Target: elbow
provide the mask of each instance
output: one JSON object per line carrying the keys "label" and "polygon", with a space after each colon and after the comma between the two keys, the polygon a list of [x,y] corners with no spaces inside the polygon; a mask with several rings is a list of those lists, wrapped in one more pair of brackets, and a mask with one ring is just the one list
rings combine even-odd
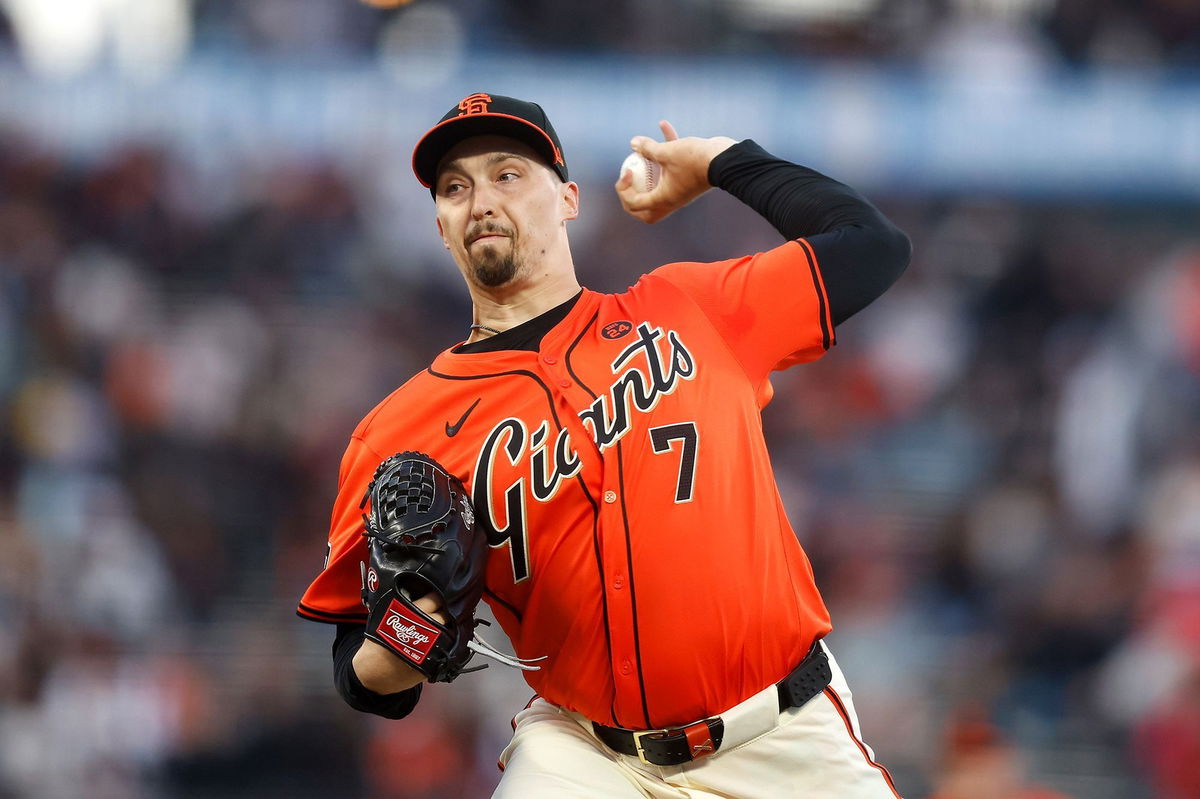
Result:
{"label": "elbow", "polygon": [[394,720],[405,718],[414,710],[420,697],[420,685],[398,693],[385,695],[378,694],[365,687],[354,677],[339,677],[337,684],[338,692],[347,705],[357,711]]}
{"label": "elbow", "polygon": [[873,296],[879,296],[898,280],[910,263],[912,255],[912,244],[910,238],[898,227],[882,216],[872,224],[859,227],[860,243],[859,255],[864,263],[872,264],[872,281],[877,289]]}
{"label": "elbow", "polygon": [[880,231],[882,250],[884,254],[882,261],[891,266],[892,278],[893,283],[905,271],[911,260],[912,254],[912,244],[910,238],[899,228],[889,222],[884,230]]}

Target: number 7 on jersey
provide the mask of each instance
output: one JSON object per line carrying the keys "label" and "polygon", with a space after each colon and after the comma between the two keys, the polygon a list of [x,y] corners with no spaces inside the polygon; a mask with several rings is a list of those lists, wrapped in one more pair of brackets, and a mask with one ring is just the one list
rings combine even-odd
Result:
{"label": "number 7 on jersey", "polygon": [[693,497],[693,489],[696,465],[696,453],[698,441],[698,432],[694,422],[684,422],[652,428],[649,431],[653,452],[657,454],[667,453],[674,448],[672,442],[681,441],[681,454],[676,491],[674,500],[676,504],[690,502]]}

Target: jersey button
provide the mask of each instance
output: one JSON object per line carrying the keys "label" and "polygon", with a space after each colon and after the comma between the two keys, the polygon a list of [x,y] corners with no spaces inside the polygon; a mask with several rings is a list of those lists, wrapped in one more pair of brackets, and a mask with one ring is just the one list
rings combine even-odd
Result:
{"label": "jersey button", "polygon": [[610,504],[615,502],[617,498],[616,492],[612,490],[609,490],[604,492],[604,501]]}
{"label": "jersey button", "polygon": [[543,356],[542,360],[544,363],[552,365],[557,363],[557,358],[550,356]]}
{"label": "jersey button", "polygon": [[612,584],[614,589],[619,590],[624,587],[624,580],[622,575],[619,574],[614,577]]}
{"label": "jersey button", "polygon": [[625,659],[622,663],[620,669],[622,674],[627,675],[631,673],[632,669],[632,665],[629,659]]}
{"label": "jersey button", "polygon": [[563,388],[567,388],[571,386],[570,380],[564,378],[559,380],[559,385]]}

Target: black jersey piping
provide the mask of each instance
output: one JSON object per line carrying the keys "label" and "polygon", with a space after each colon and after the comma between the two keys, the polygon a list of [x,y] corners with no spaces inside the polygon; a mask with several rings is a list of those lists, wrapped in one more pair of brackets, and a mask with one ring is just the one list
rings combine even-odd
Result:
{"label": "black jersey piping", "polygon": [[[588,490],[582,475],[577,475],[577,479],[585,496],[591,505],[593,514],[593,529],[592,533],[593,545],[599,580],[606,649],[610,664],[612,659],[612,648],[609,630],[609,619],[607,603],[607,595],[604,589],[604,577],[603,560],[598,538],[599,530],[599,506]],[[615,690],[614,699],[610,706],[610,714],[611,720],[614,725],[618,724],[615,705]]]}
{"label": "black jersey piping", "polygon": [[472,380],[517,375],[527,376],[538,384],[546,395],[547,403],[557,428],[561,430],[563,426],[554,407],[553,396],[550,390],[536,373],[526,370],[514,370],[476,375],[449,375],[437,372],[430,365],[426,371],[431,375],[438,378],[450,380]]}
{"label": "black jersey piping", "polygon": [[[596,554],[599,584],[601,588],[602,609],[604,621],[605,641],[610,664],[612,657],[612,648],[609,630],[609,621],[606,594],[604,590],[604,571],[598,543],[598,529],[599,506],[588,490],[586,483],[581,474],[575,477],[591,506],[593,513],[593,542]],[[447,375],[437,372],[431,366],[426,369],[432,376],[449,380],[468,380],[517,375],[528,376],[538,384],[546,395],[548,405],[557,428],[561,430],[563,426],[554,407],[553,394],[537,374],[526,370],[513,370],[504,372],[467,376],[459,376]],[[609,707],[613,725],[618,724],[615,713],[615,707]],[[594,314],[584,328],[584,333],[594,322],[599,314]],[[568,350],[567,361],[568,371],[578,379],[571,370],[569,360],[570,350]],[[582,336],[582,332],[572,345],[572,350]]]}
{"label": "black jersey piping", "polygon": [[[628,522],[628,512],[625,503],[625,491],[621,443],[617,441],[618,474],[627,559],[628,580],[632,613],[635,650],[640,695],[646,728],[651,727],[640,646],[640,639],[630,532]],[[565,359],[568,372],[575,380],[595,401],[598,397],[574,370],[571,361],[571,356],[585,333],[593,327],[599,315],[597,310],[567,350]],[[602,570],[601,575],[602,595],[607,603],[607,588]],[[593,535],[597,551],[598,565],[603,566],[599,560],[600,550],[598,535]],[[606,628],[606,640],[608,636],[608,621],[606,608],[605,618]],[[612,711],[616,721],[615,706]],[[611,663],[611,643],[609,651]]]}
{"label": "black jersey piping", "polygon": [[364,612],[360,614],[342,613],[334,613],[320,610],[306,605],[300,601],[296,610],[296,615],[308,620],[331,624],[342,623],[365,623],[368,615]]}
{"label": "black jersey piping", "polygon": [[652,728],[648,706],[640,645],[640,639],[633,564],[631,538],[628,520],[628,512],[625,501],[626,497],[623,464],[622,442],[618,441],[616,445],[618,464],[618,476],[620,488],[620,496],[626,547],[628,569],[629,575],[628,580],[633,616],[633,626],[635,649],[640,691],[646,729]]}
{"label": "black jersey piping", "polygon": [[822,334],[822,345],[824,350],[828,350],[831,345],[831,336],[828,317],[827,305],[824,288],[811,246],[805,239],[795,239],[806,256],[819,306],[820,323]]}
{"label": "black jersey piping", "polygon": [[518,621],[522,621],[522,615],[517,608],[497,595],[489,589],[485,588],[483,593],[502,606],[515,617]]}

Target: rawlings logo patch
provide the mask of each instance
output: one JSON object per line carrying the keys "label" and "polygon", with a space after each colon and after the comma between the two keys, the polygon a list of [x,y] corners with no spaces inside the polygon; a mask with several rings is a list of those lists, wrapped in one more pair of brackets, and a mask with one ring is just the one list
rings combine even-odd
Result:
{"label": "rawlings logo patch", "polygon": [[393,598],[375,633],[390,643],[397,652],[416,664],[423,663],[441,633],[420,619],[407,607]]}

